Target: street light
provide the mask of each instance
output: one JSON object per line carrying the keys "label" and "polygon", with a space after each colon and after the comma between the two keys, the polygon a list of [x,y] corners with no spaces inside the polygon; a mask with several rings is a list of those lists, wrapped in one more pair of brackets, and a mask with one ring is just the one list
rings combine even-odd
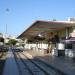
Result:
{"label": "street light", "polygon": [[[5,29],[6,27],[5,31],[6,29],[5,33],[5,37],[7,37],[7,27],[8,29],[7,23]],[[8,14],[9,10],[9,8],[7,8],[6,11],[6,16]]]}

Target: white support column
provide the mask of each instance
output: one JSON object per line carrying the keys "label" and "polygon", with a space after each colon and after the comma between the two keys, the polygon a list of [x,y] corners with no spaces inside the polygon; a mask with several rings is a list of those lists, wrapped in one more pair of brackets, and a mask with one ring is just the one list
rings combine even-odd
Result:
{"label": "white support column", "polygon": [[69,31],[67,27],[66,30],[66,40],[69,36]]}
{"label": "white support column", "polygon": [[27,40],[29,39],[25,38],[24,43],[24,45],[25,43],[24,48],[27,48]]}

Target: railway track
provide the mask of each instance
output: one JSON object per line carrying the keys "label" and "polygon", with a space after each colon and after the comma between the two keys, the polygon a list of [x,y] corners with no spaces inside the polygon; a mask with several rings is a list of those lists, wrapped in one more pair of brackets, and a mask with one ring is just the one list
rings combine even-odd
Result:
{"label": "railway track", "polygon": [[28,58],[31,62],[35,64],[35,65],[40,67],[46,71],[51,75],[68,75],[59,70],[46,63],[42,61],[37,58],[32,59],[34,60],[29,59],[29,57],[25,56],[27,55],[23,53],[21,54]]}
{"label": "railway track", "polygon": [[17,65],[19,69],[19,74],[22,75],[26,75],[24,74],[29,75],[51,75],[46,72],[40,69],[38,69],[40,68],[34,65],[36,64],[34,64],[29,60],[21,54],[20,55],[17,51],[15,54],[14,52],[15,59],[17,63]]}
{"label": "railway track", "polygon": [[21,52],[14,52],[15,59],[18,67],[19,69],[19,74],[22,75],[26,75],[24,74],[29,75],[67,75],[55,69],[41,61],[40,61],[37,59],[29,59],[26,55],[25,53]]}

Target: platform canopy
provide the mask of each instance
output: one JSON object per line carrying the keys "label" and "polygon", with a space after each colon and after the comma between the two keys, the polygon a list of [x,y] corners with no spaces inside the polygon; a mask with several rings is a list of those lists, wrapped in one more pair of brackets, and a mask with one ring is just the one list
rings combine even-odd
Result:
{"label": "platform canopy", "polygon": [[45,34],[49,32],[55,32],[55,31],[63,29],[69,27],[75,26],[75,22],[65,21],[35,21],[30,27],[17,37],[22,39],[23,38],[29,38],[37,36],[37,35],[43,33],[41,34]]}

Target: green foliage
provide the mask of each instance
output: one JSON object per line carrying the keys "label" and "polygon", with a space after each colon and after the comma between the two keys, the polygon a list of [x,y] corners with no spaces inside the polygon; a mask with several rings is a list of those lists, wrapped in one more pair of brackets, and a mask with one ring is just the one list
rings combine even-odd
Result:
{"label": "green foliage", "polygon": [[0,37],[0,42],[4,42],[4,38]]}
{"label": "green foliage", "polygon": [[5,43],[5,45],[11,45],[9,43]]}
{"label": "green foliage", "polygon": [[7,42],[11,45],[16,45],[17,41],[15,39],[11,39]]}

